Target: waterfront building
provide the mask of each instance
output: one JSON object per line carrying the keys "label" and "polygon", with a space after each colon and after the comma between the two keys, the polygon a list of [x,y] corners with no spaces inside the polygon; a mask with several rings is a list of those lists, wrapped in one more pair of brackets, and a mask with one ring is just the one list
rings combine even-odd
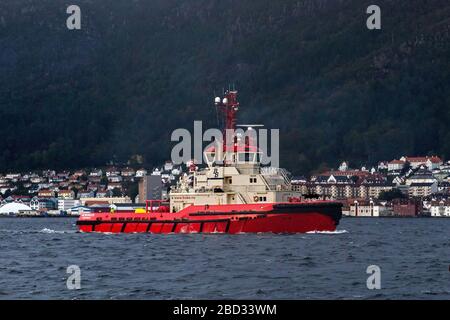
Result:
{"label": "waterfront building", "polygon": [[68,210],[81,204],[80,200],[72,199],[58,199],[58,210],[61,211],[68,212]]}
{"label": "waterfront building", "polygon": [[350,204],[350,210],[349,212],[350,216],[359,217],[375,217],[384,216],[388,215],[388,209],[384,206],[371,200],[356,200]]}
{"label": "waterfront building", "polygon": [[142,178],[139,182],[139,202],[143,203],[147,200],[162,200],[162,192],[163,188],[162,177],[159,175],[147,175]]}
{"label": "waterfront building", "polygon": [[22,212],[26,212],[30,213],[34,210],[31,207],[22,203],[14,202],[10,202],[0,206],[0,215],[17,215]]}
{"label": "waterfront building", "polygon": [[81,214],[88,213],[92,212],[92,209],[90,207],[81,205],[77,205],[79,206],[75,206],[67,210],[67,214],[69,215],[78,216]]}
{"label": "waterfront building", "polygon": [[30,207],[34,210],[39,211],[44,211],[53,210],[57,208],[57,201],[53,198],[41,198],[37,196],[36,196],[31,199],[30,203]]}
{"label": "waterfront building", "polygon": [[432,217],[450,217],[450,199],[445,199],[447,200],[435,200],[431,202],[430,213]]}
{"label": "waterfront building", "polygon": [[422,214],[422,205],[421,201],[416,200],[404,199],[395,199],[392,203],[393,216],[406,217],[413,217],[418,216]]}

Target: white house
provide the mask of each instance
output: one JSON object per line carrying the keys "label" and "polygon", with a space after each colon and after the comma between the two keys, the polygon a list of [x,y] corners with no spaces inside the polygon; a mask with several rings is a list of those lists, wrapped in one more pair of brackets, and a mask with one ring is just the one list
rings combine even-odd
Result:
{"label": "white house", "polygon": [[430,212],[432,217],[450,217],[450,200],[442,200],[440,201],[432,201],[430,208]]}
{"label": "white house", "polygon": [[68,210],[67,212],[69,215],[78,216],[81,214],[88,213],[92,212],[92,209],[87,206],[78,205],[80,206],[76,206],[69,209]]}
{"label": "white house", "polygon": [[124,169],[121,172],[121,176],[126,177],[134,177],[135,175],[135,170],[131,168],[128,167]]}
{"label": "white house", "polygon": [[443,163],[441,159],[438,157],[432,157],[427,159],[426,165],[430,171],[431,170],[438,169]]}
{"label": "white house", "polygon": [[114,176],[118,176],[120,175],[120,171],[116,168],[115,167],[111,167],[105,170],[106,174],[107,177]]}
{"label": "white house", "polygon": [[371,200],[367,201],[357,201],[355,200],[350,206],[350,213],[349,211],[350,216],[361,217],[378,217],[382,215],[384,215],[387,210],[386,207],[383,206]]}
{"label": "white house", "polygon": [[387,163],[383,162],[379,162],[378,165],[378,170],[384,170],[388,169],[388,167]]}
{"label": "white house", "polygon": [[90,172],[89,176],[94,177],[101,177],[103,175],[103,171],[100,169],[94,169]]}
{"label": "white house", "polygon": [[109,182],[111,182],[115,183],[123,181],[123,180],[122,176],[118,175],[119,176],[110,176],[107,178]]}
{"label": "white house", "polygon": [[341,163],[338,169],[340,171],[347,171],[349,168],[347,162],[346,163],[345,161]]}
{"label": "white house", "polygon": [[21,174],[19,173],[7,173],[5,177],[10,180],[16,180],[16,181],[21,178]]}
{"label": "white house", "polygon": [[388,166],[388,171],[393,171],[402,170],[405,165],[405,161],[399,160],[393,160],[389,162],[387,168]]}
{"label": "white house", "polygon": [[416,168],[422,166],[420,165],[424,165],[427,166],[429,170],[432,170],[439,167],[443,162],[439,157],[435,156],[428,157],[428,156],[422,157],[424,156],[418,157],[407,157],[403,156],[400,160],[405,162],[409,162],[412,168]]}
{"label": "white house", "polygon": [[12,202],[4,204],[0,208],[0,215],[16,215],[22,212],[30,212],[34,210],[31,207],[26,205],[22,203]]}
{"label": "white house", "polygon": [[147,175],[147,170],[143,169],[140,169],[136,171],[136,175],[134,176],[139,177],[143,177]]}
{"label": "white house", "polygon": [[166,161],[164,165],[164,171],[171,171],[173,168],[173,163],[170,161]]}

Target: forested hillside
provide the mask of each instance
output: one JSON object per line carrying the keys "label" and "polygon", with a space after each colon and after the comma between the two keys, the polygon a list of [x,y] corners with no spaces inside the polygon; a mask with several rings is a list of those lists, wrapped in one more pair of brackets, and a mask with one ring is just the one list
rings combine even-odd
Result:
{"label": "forested hillside", "polygon": [[0,2],[0,171],[42,168],[67,168],[100,165],[112,159],[125,161],[140,153],[148,166],[161,163],[169,157],[172,146],[170,135],[173,129],[182,127],[192,130],[194,120],[204,120],[206,126],[216,126],[216,115],[212,104],[214,95],[231,82],[239,89],[241,104],[240,123],[263,123],[269,128],[279,128],[281,135],[281,165],[296,173],[306,173],[329,166],[334,167],[345,158],[355,165],[369,164],[403,155],[434,154],[450,159],[450,0],[407,0],[375,1],[382,9],[382,30],[366,29],[366,8],[374,1],[356,0],[134,0],[76,0],[82,11],[81,30],[67,30],[66,23],[68,2],[56,0],[5,0]]}

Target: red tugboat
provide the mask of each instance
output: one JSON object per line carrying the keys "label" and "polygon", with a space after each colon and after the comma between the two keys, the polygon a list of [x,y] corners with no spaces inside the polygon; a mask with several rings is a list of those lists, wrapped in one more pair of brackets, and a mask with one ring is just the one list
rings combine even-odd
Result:
{"label": "red tugboat", "polygon": [[[204,154],[207,164],[206,168],[198,170],[195,165],[190,166],[189,173],[182,176],[175,187],[171,189],[169,196],[170,202],[166,204],[156,200],[147,201],[145,209],[125,212],[118,211],[85,213],[80,215],[77,225],[81,232],[144,233],[258,233],[262,232],[283,233],[303,233],[313,231],[334,231],[342,215],[340,203],[329,201],[301,201],[301,194],[293,190],[286,169],[262,167],[260,161],[261,151],[247,139],[243,145],[237,144],[238,137],[235,136],[231,147],[227,147],[225,133],[223,147],[214,145],[206,148]],[[236,129],[236,114],[238,110],[237,91],[226,91],[224,99],[216,98],[216,106],[222,108],[225,118],[225,129]]]}

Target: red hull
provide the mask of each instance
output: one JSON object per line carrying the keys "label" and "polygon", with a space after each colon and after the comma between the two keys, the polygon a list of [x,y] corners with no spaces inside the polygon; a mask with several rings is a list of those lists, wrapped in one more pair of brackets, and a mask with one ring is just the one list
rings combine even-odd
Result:
{"label": "red hull", "polygon": [[125,233],[226,233],[234,234],[239,233],[303,233],[311,231],[334,231],[341,217],[341,207],[339,203],[323,202],[318,203],[250,205],[192,206],[177,213],[161,212],[136,213],[132,212],[100,213],[83,214],[77,222],[80,231],[84,232]]}

